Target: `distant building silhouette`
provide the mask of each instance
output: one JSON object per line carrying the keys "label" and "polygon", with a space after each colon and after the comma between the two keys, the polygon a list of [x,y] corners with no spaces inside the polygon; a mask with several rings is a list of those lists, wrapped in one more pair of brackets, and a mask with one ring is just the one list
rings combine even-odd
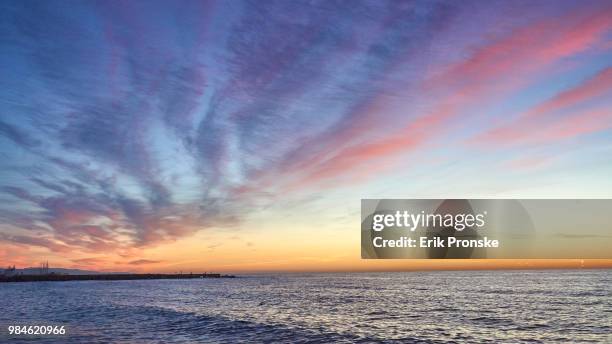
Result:
{"label": "distant building silhouette", "polygon": [[47,260],[46,262],[44,262],[40,263],[40,267],[39,274],[42,275],[48,275],[49,273],[49,264]]}

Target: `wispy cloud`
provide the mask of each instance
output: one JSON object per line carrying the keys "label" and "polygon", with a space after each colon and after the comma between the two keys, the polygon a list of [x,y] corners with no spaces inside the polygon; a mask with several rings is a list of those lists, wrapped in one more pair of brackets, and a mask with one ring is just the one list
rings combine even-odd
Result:
{"label": "wispy cloud", "polygon": [[[535,106],[508,123],[479,134],[474,140],[500,144],[520,144],[536,142],[545,142],[573,137],[579,135],[605,130],[611,128],[612,111],[607,106],[599,109],[576,108],[581,105],[589,105],[604,95],[612,96],[612,68],[607,67],[600,71],[593,76],[574,86],[559,93]],[[538,131],[528,130],[530,128],[538,128]],[[568,110],[572,112],[568,114],[563,114]]]}
{"label": "wispy cloud", "polygon": [[134,265],[141,265],[156,264],[161,262],[162,261],[154,260],[140,259],[138,260],[131,261],[127,264]]}

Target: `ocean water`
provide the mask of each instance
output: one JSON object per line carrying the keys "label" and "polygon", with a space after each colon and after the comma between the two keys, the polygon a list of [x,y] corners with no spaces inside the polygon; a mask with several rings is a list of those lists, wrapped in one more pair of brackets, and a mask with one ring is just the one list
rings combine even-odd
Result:
{"label": "ocean water", "polygon": [[[254,342],[311,343],[539,343],[612,343],[612,270],[576,270],[572,271],[481,271],[278,275],[243,276],[233,279],[48,282],[0,284],[0,342],[69,343],[249,343]],[[67,332],[64,336],[8,336],[8,325],[64,325]]]}

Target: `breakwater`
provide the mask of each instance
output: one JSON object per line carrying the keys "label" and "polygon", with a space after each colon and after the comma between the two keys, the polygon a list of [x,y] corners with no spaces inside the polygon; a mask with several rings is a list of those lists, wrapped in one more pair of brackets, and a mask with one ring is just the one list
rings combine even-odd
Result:
{"label": "breakwater", "polygon": [[91,280],[140,280],[163,279],[188,279],[211,278],[233,278],[236,276],[213,273],[204,273],[202,274],[90,274],[76,275],[58,274],[36,275],[23,275],[23,274],[8,276],[0,276],[0,282],[28,282],[51,281],[68,281]]}

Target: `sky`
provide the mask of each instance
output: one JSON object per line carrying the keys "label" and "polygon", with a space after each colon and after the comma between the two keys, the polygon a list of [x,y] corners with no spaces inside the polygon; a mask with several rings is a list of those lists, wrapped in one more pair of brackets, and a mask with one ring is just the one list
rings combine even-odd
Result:
{"label": "sky", "polygon": [[[51,266],[116,271],[312,271],[490,267],[495,266],[576,267],[577,261],[506,261],[502,262],[368,261],[360,259],[360,198],[612,198],[612,4],[608,1],[0,1],[0,265],[33,266],[46,259]],[[587,261],[592,266],[612,266],[611,261]]]}

